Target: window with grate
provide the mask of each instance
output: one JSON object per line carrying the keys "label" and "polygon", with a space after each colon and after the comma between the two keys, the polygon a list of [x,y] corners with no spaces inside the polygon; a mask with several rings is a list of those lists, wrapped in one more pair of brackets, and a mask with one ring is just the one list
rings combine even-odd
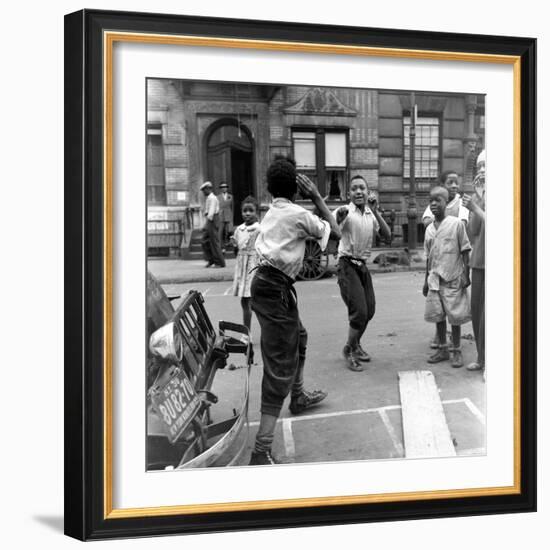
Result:
{"label": "window with grate", "polygon": [[[440,155],[440,122],[439,117],[417,116],[416,121],[415,162],[415,177],[422,180],[437,180],[439,175]],[[410,116],[403,116],[404,145],[403,178],[410,178],[410,134],[411,120]]]}

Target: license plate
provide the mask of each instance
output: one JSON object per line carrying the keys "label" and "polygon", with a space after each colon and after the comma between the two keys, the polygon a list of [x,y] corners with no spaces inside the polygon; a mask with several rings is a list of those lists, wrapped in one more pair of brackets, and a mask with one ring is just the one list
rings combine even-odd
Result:
{"label": "license plate", "polygon": [[201,405],[200,399],[196,393],[191,383],[183,371],[174,367],[168,374],[167,380],[159,382],[159,385],[155,386],[151,394],[151,398],[152,404],[159,417],[164,423],[169,440],[173,443],[178,439],[199,410]]}

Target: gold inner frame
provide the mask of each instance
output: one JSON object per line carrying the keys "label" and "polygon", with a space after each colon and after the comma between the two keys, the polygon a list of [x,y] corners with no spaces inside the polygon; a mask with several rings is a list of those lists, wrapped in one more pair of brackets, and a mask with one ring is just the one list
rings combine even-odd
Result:
{"label": "gold inner frame", "polygon": [[[104,519],[147,517],[188,514],[340,505],[505,495],[520,494],[521,462],[520,448],[521,434],[520,414],[521,292],[520,270],[521,216],[521,169],[520,165],[521,129],[520,107],[521,103],[521,65],[519,56],[405,49],[257,40],[103,31],[104,107],[104,257],[104,448]],[[379,494],[252,501],[118,509],[113,509],[112,430],[112,414],[113,408],[112,377],[113,372],[112,355],[112,270],[113,156],[112,146],[113,124],[113,47],[116,42],[126,42],[171,45],[193,46],[315,53],[486,63],[509,64],[513,66],[514,106],[514,259],[514,426],[514,482],[513,486]]]}

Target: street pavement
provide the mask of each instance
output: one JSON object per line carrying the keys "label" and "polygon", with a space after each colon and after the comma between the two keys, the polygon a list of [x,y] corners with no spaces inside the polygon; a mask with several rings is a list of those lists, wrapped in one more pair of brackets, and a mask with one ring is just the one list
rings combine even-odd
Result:
{"label": "street pavement", "polygon": [[[420,272],[374,273],[373,280],[377,300],[375,317],[370,323],[361,343],[373,358],[362,373],[347,370],[341,351],[346,339],[347,317],[335,276],[316,281],[296,283],[301,318],[309,334],[305,372],[306,388],[327,390],[329,394],[325,401],[300,415],[294,416],[288,410],[286,401],[276,433],[273,453],[285,462],[321,462],[366,459],[396,459],[404,456],[398,376],[398,371],[415,370],[432,370],[439,390],[446,418],[458,455],[485,455],[485,384],[480,373],[452,368],[449,361],[430,366],[425,359],[432,353],[428,345],[434,333],[434,325],[423,321],[424,300],[421,291],[424,276]],[[203,293],[207,312],[216,327],[219,320],[242,322],[240,299],[231,295],[230,283],[224,281],[163,285],[168,294],[174,296],[195,288]],[[253,318],[252,333],[257,362],[251,368],[249,418],[250,422],[249,447],[244,459],[245,463],[253,444],[259,418],[260,390],[262,371],[259,344],[259,324]],[[213,390],[220,396],[220,401],[236,404],[241,397],[232,383],[231,370],[218,372]],[[471,323],[463,326],[462,349],[466,365],[476,358]],[[229,359],[237,367],[244,367],[243,356]]]}

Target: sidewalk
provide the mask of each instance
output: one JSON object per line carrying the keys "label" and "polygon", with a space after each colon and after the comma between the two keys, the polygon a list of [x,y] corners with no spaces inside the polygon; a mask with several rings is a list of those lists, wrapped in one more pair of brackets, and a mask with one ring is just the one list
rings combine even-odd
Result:
{"label": "sidewalk", "polygon": [[[232,281],[235,267],[236,258],[226,258],[226,268],[205,268],[205,260],[191,260],[156,258],[148,258],[148,268],[161,284],[171,284],[199,282]],[[417,251],[418,255],[411,260],[410,266],[392,264],[382,267],[372,261],[381,254],[392,254],[399,253],[400,249],[380,249],[374,249],[368,266],[371,273],[379,273],[413,271],[423,271],[425,267],[422,251]],[[331,254],[326,277],[335,274],[336,260]]]}

